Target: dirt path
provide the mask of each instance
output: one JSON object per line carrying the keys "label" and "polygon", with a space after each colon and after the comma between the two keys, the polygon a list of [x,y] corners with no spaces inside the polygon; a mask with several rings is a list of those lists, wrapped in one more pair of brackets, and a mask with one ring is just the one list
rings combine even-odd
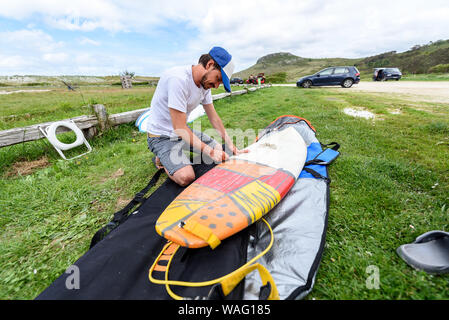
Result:
{"label": "dirt path", "polygon": [[23,90],[7,91],[0,91],[0,95],[6,95],[16,93],[24,93],[33,92],[31,93],[38,92],[45,92],[52,91],[48,89],[42,90],[38,90],[34,89],[32,90]]}
{"label": "dirt path", "polygon": [[393,93],[408,99],[418,99],[421,101],[436,102],[449,103],[449,81],[388,81],[386,82],[362,81],[358,84],[353,86],[352,90],[357,91],[381,93]]}
{"label": "dirt path", "polygon": [[[432,102],[449,103],[449,81],[388,81],[384,82],[362,81],[358,84],[354,85],[349,89],[345,89],[337,86],[327,86],[324,88],[328,89],[333,88],[340,91],[347,90],[347,92],[359,91],[360,92],[387,93],[396,95],[401,98],[418,101]],[[275,85],[272,86],[297,86],[294,84],[285,84]],[[315,87],[312,89],[317,89],[321,87]]]}

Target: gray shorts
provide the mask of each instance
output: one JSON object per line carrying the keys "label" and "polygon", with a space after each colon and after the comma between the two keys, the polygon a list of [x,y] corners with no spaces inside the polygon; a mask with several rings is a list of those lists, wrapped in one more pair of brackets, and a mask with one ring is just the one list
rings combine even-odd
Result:
{"label": "gray shorts", "polygon": [[[171,138],[167,136],[161,136],[159,137],[149,137],[147,139],[149,150],[159,158],[162,165],[166,168],[170,175],[172,175],[178,170],[193,163],[188,158],[184,151],[192,151],[197,153],[201,153],[200,150],[193,149],[184,141],[180,138]],[[213,148],[218,142],[200,131],[192,130],[193,133],[203,142]]]}

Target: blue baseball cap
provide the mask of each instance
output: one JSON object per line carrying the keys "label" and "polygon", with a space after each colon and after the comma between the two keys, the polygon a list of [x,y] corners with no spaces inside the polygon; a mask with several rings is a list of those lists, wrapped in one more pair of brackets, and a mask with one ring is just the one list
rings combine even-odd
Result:
{"label": "blue baseball cap", "polygon": [[231,92],[230,79],[233,73],[234,69],[234,64],[232,60],[232,55],[229,54],[224,48],[220,47],[214,47],[210,50],[209,54],[213,59],[221,68],[222,80],[224,87],[227,92]]}

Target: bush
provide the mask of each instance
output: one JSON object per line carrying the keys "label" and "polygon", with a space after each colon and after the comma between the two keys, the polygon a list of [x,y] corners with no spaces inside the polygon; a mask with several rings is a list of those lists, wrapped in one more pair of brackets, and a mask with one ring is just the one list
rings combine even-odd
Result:
{"label": "bush", "polygon": [[29,87],[36,86],[47,86],[51,85],[50,83],[42,82],[30,82],[32,83],[27,83],[23,85],[26,86],[31,86]]}
{"label": "bush", "polygon": [[446,122],[436,121],[430,123],[426,126],[429,131],[433,133],[436,132],[443,134],[449,134],[449,124],[445,123]]}
{"label": "bush", "polygon": [[268,75],[266,77],[266,83],[285,83],[287,78],[287,73],[285,72],[279,72],[274,74]]}
{"label": "bush", "polygon": [[434,66],[428,69],[429,73],[448,73],[449,71],[449,64],[439,64]]}

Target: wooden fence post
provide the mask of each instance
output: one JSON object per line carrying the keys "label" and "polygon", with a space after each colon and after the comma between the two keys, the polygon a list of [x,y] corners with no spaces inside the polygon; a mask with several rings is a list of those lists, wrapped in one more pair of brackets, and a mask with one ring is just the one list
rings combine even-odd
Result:
{"label": "wooden fence post", "polygon": [[109,123],[108,116],[105,106],[101,104],[97,104],[92,106],[94,112],[98,120],[98,123],[100,131],[102,132],[106,131],[109,127]]}

